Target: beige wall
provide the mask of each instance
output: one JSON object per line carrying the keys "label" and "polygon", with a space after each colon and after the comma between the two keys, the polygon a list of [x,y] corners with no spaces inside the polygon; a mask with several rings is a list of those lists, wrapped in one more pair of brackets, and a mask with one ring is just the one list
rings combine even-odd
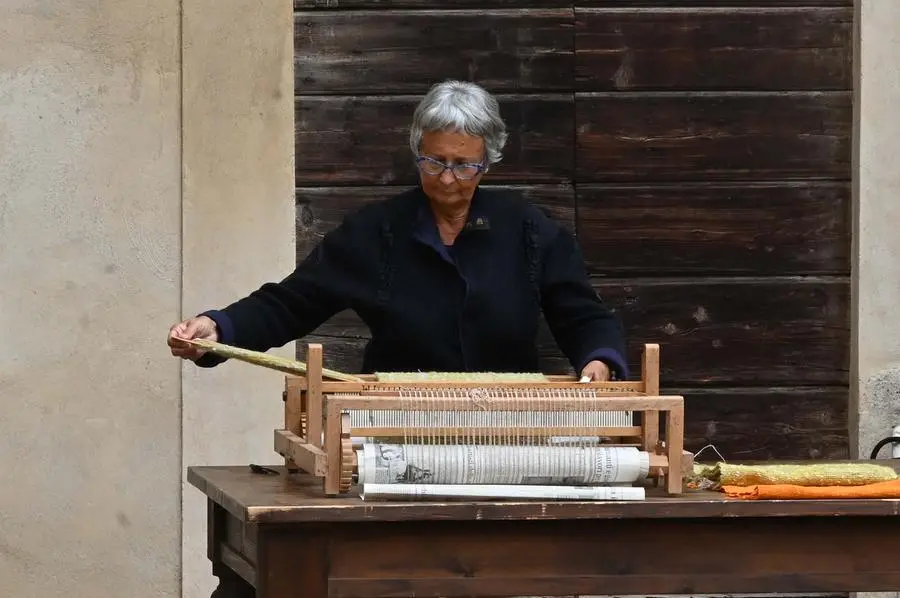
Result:
{"label": "beige wall", "polygon": [[[857,59],[858,78],[856,104],[858,115],[857,171],[854,232],[856,264],[854,298],[855,303],[854,342],[856,353],[853,364],[854,396],[852,432],[858,431],[858,442],[852,451],[866,459],[878,440],[890,434],[892,426],[900,424],[900,289],[900,168],[896,162],[900,150],[900,36],[900,3],[890,0],[863,0],[857,3],[858,39]],[[885,447],[878,456],[890,457],[890,447]]]}
{"label": "beige wall", "polygon": [[[293,79],[292,0],[184,0],[184,138],[184,246],[183,309],[186,318],[210,307],[224,305],[268,281],[283,278],[294,266]],[[283,421],[283,376],[235,362],[208,371],[185,364],[182,388],[184,443],[183,465],[212,464],[278,463],[273,447],[273,429]],[[184,597],[209,596],[214,581],[206,554],[206,502],[201,492],[184,482]],[[271,353],[292,354],[293,344]]]}
{"label": "beige wall", "polygon": [[[0,378],[3,483],[0,487],[0,595],[55,597],[157,596],[206,597],[213,586],[205,553],[205,514],[201,495],[182,481],[186,464],[275,462],[270,432],[281,418],[280,379],[238,364],[209,371],[183,365],[169,356],[162,341],[169,325],[182,317],[224,303],[289,270],[293,262],[293,109],[290,0],[215,2],[211,0],[23,3],[0,4]],[[900,37],[900,5],[886,0],[862,0],[861,7],[860,91],[856,322],[858,348],[853,364],[860,439],[856,450],[864,456],[900,417],[900,321],[894,314],[900,279],[900,170],[892,163],[900,148]]]}
{"label": "beige wall", "polygon": [[121,1],[0,3],[0,303],[0,439],[0,596],[88,598],[136,596],[175,597],[191,597],[208,596],[213,584],[205,549],[205,506],[197,490],[182,483],[186,464],[274,461],[270,435],[281,417],[280,379],[237,364],[209,371],[183,366],[165,350],[167,328],[181,317],[228,301],[289,270],[293,263],[293,90],[291,78],[291,0],[238,0],[223,4],[205,0]]}
{"label": "beige wall", "polygon": [[166,357],[160,341],[170,321],[179,314],[181,274],[179,5],[175,0],[152,2],[86,2],[61,0],[40,3],[0,2],[0,393],[2,400],[0,428],[0,596],[91,597],[124,596],[141,587],[140,595],[175,596],[179,588],[180,384],[179,365]]}

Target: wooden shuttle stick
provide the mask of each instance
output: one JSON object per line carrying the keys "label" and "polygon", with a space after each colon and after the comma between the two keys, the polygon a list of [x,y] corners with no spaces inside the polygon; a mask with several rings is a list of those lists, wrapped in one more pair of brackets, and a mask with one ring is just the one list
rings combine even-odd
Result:
{"label": "wooden shuttle stick", "polygon": [[[211,352],[221,357],[233,359],[294,375],[303,375],[307,373],[308,367],[306,363],[265,353],[241,348],[213,341],[201,339],[189,339],[177,338],[177,340],[191,346]],[[328,369],[322,367],[322,376],[330,379],[349,382],[364,382],[359,377]]]}

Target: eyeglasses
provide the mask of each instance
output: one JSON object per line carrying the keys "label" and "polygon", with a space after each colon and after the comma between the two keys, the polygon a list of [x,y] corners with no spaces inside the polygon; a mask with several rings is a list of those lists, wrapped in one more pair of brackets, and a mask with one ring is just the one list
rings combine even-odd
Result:
{"label": "eyeglasses", "polygon": [[468,163],[449,165],[429,157],[425,156],[419,156],[416,160],[418,166],[423,173],[432,176],[436,176],[440,175],[446,170],[451,170],[455,177],[459,180],[470,180],[479,174],[484,168],[483,164],[479,163]]}

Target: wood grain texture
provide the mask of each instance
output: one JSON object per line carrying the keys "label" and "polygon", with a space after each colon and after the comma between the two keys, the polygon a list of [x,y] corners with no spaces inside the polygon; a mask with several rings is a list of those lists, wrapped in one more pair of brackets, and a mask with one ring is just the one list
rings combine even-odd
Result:
{"label": "wood grain texture", "polygon": [[383,10],[304,12],[295,14],[294,44],[295,88],[298,95],[357,93],[373,94],[422,93],[439,80],[454,79],[474,81],[492,92],[571,91],[574,74],[572,9],[539,9],[523,8],[512,10],[472,10],[468,11],[416,10],[388,11]]}
{"label": "wood grain texture", "polygon": [[747,7],[853,7],[853,0],[701,0],[579,0],[575,3],[578,7],[593,8],[636,8],[640,7],[663,8],[724,7],[729,9]]}
{"label": "wood grain texture", "polygon": [[307,526],[299,536],[291,530],[283,528],[263,526],[260,532],[258,553],[259,565],[258,581],[255,594],[255,598],[290,598],[301,595],[305,598],[329,598],[329,551],[322,549],[330,543],[322,527]]}
{"label": "wood grain texture", "polygon": [[[449,10],[472,9],[513,8],[523,8],[522,0],[374,0],[293,0],[294,11],[316,9],[323,12],[330,11],[365,9],[379,9],[383,11],[402,9],[436,9]],[[528,0],[526,8],[558,8],[571,6],[571,0]]]}
{"label": "wood grain texture", "polygon": [[[685,396],[685,450],[696,452],[710,444],[729,462],[745,460],[792,460],[849,459],[848,416],[849,389],[845,387],[751,388],[746,387],[713,389],[674,387],[664,387],[661,392]],[[706,448],[697,460],[701,462],[713,462],[721,459],[711,448]]]}
{"label": "wood grain texture", "polygon": [[[384,598],[396,596],[681,595],[784,592],[798,594],[823,591],[892,590],[900,583],[900,565],[891,553],[900,525],[898,517],[815,517],[811,518],[770,516],[751,519],[727,516],[703,519],[632,519],[623,514],[636,510],[632,505],[613,504],[623,515],[619,519],[567,521],[407,521],[381,525],[374,523],[335,527],[327,542],[330,568],[329,593],[330,598]],[[666,511],[665,503],[651,506]],[[781,506],[768,504],[771,513]],[[500,508],[515,509],[515,503]],[[301,529],[294,536],[303,538]]]}
{"label": "wood grain texture", "polygon": [[[668,385],[695,386],[816,386],[849,384],[850,334],[850,282],[842,278],[796,278],[783,278],[595,280],[595,289],[608,305],[621,314],[630,344],[628,359],[634,376],[638,376],[642,344],[653,341],[661,345],[661,380]],[[358,372],[369,331],[355,314],[344,311],[297,344],[301,360],[308,342],[323,342],[326,367],[350,373]],[[572,373],[545,325],[537,340],[544,373]]]}
{"label": "wood grain texture", "polygon": [[819,274],[850,275],[852,214],[850,183],[805,182],[757,183],[626,185],[578,185],[577,192],[579,242],[591,273],[600,275],[635,276],[698,274],[762,275]]}
{"label": "wood grain texture", "polygon": [[850,94],[842,92],[740,93],[622,93],[576,94],[576,173],[578,182],[658,181],[748,179],[826,178],[849,180],[851,173],[852,110]]}
{"label": "wood grain texture", "polygon": [[[409,127],[415,107],[421,96],[301,96],[296,100],[295,140],[297,185],[415,185],[417,175],[408,141]],[[574,127],[574,103],[571,95],[498,95],[502,115],[506,122],[509,138],[502,161],[487,174],[484,182],[553,183],[571,181],[574,158],[572,131]]]}
{"label": "wood grain texture", "polygon": [[744,7],[724,8],[610,10],[578,8],[576,12],[576,89],[582,91],[633,90],[852,90],[852,8],[826,8],[810,6],[796,9]]}
{"label": "wood grain texture", "polygon": [[[371,186],[367,187],[305,187],[296,189],[296,253],[298,263],[319,243],[326,233],[338,226],[344,217],[360,209],[369,202],[385,200],[408,189],[403,186]],[[575,229],[575,196],[573,187],[567,184],[549,185],[492,185],[484,184],[483,188],[507,189],[520,193],[523,198],[546,211],[550,216],[574,233]]]}
{"label": "wood grain texture", "polygon": [[850,324],[850,284],[846,278],[794,278],[674,279],[652,279],[633,281],[597,281],[595,287],[600,295],[621,314],[630,340],[629,360],[635,372],[640,362],[640,350],[644,342],[658,342],[661,346],[661,379],[668,384],[773,386],[778,385],[842,385],[848,383]]}
{"label": "wood grain texture", "polygon": [[[353,9],[380,9],[385,10],[408,9],[442,9],[446,10],[504,8],[521,8],[524,4],[519,0],[317,0],[292,0],[295,11],[315,9],[323,12]],[[618,8],[653,7],[681,8],[698,7],[735,7],[735,0],[578,0],[575,4],[580,7]],[[751,0],[743,4],[758,7],[786,7],[807,6],[830,7],[838,6],[847,7],[853,6],[853,0]],[[556,8],[573,6],[572,0],[527,0],[527,8]]]}

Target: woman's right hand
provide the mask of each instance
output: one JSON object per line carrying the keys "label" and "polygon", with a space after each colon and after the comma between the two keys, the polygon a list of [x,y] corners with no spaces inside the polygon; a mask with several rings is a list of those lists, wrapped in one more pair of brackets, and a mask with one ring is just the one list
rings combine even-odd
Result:
{"label": "woman's right hand", "polygon": [[198,316],[173,325],[170,329],[167,342],[170,347],[173,356],[194,361],[202,357],[205,351],[201,349],[189,346],[179,341],[180,338],[189,340],[198,339],[214,341],[218,341],[218,331],[216,323],[207,316]]}

